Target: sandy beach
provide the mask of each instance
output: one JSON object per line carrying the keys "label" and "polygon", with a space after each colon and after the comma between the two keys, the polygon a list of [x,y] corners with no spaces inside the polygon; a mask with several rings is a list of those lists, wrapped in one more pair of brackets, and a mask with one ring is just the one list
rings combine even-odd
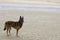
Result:
{"label": "sandy beach", "polygon": [[[23,10],[0,10],[0,40],[60,40],[60,12],[54,11],[56,12],[48,11],[33,11],[25,10],[27,11]],[[6,35],[6,31],[3,31],[4,25],[5,22],[9,20],[14,21],[18,21],[20,15],[23,16],[24,16],[24,22],[23,26],[19,31],[19,36],[21,37],[16,37],[15,33],[16,31],[13,27],[11,31],[11,36],[7,37]]]}
{"label": "sandy beach", "polygon": [[[14,3],[14,5],[8,4],[4,5],[6,4],[0,4],[0,40],[60,40],[60,6],[58,5],[59,6],[53,5],[54,6],[50,5],[41,5],[43,4],[39,5],[32,5],[28,4],[30,5],[24,5],[26,4],[22,5],[18,5],[17,3],[17,7]],[[8,21],[18,21],[20,16],[24,16],[24,23],[22,27],[19,31],[19,37],[16,37],[15,33],[16,35],[16,31],[13,27],[11,31],[11,36],[7,37],[6,33],[7,32],[3,30],[4,28],[5,22]],[[10,6],[9,7],[9,5],[10,5]]]}

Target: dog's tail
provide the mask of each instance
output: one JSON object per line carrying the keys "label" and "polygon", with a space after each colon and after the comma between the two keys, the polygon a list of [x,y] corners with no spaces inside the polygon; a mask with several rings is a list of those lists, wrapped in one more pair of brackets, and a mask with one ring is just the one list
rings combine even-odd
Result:
{"label": "dog's tail", "polygon": [[4,32],[6,29],[6,25],[4,28]]}
{"label": "dog's tail", "polygon": [[5,32],[6,28],[6,26],[4,29]]}

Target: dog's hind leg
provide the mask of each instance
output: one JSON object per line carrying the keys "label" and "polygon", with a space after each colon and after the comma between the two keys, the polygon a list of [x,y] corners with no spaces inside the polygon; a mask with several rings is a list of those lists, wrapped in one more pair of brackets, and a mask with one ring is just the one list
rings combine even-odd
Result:
{"label": "dog's hind leg", "polygon": [[11,35],[10,30],[11,32],[11,26],[9,29],[9,35]]}
{"label": "dog's hind leg", "polygon": [[7,31],[5,32],[7,32],[7,36],[9,36],[9,27],[11,26],[6,26]]}
{"label": "dog's hind leg", "polygon": [[7,36],[9,36],[8,33],[8,28],[7,30],[6,33],[7,31]]}

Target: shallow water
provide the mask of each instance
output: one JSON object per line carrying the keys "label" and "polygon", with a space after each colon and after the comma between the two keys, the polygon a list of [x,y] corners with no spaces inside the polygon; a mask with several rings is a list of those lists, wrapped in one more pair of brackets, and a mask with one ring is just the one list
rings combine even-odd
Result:
{"label": "shallow water", "polygon": [[38,11],[60,11],[60,5],[39,5],[27,4],[8,4],[4,3],[6,4],[3,3],[1,4],[0,5],[0,10],[9,10],[13,9],[18,10],[25,10]]}

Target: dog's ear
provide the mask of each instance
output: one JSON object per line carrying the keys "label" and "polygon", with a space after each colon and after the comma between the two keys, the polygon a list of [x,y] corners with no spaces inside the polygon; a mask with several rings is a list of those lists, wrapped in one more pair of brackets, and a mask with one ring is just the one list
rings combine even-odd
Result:
{"label": "dog's ear", "polygon": [[22,19],[24,23],[24,16],[22,16]]}
{"label": "dog's ear", "polygon": [[23,15],[22,18],[24,19]]}
{"label": "dog's ear", "polygon": [[21,15],[20,18],[21,20]]}

